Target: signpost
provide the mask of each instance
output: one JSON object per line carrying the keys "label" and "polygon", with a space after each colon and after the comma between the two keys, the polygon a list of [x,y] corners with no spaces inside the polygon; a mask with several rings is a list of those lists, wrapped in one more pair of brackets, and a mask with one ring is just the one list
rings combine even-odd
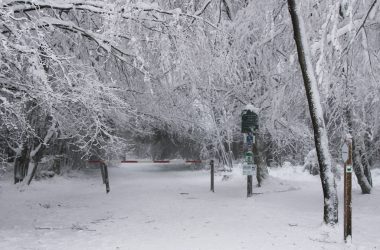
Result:
{"label": "signpost", "polygon": [[245,152],[244,156],[243,171],[243,175],[247,175],[247,197],[251,197],[253,193],[252,186],[252,175],[254,174],[255,166],[253,163],[253,145],[255,142],[255,134],[258,129],[258,116],[255,109],[252,105],[248,104],[242,112],[242,124],[241,131],[244,137],[244,150]]}
{"label": "signpost", "polygon": [[344,238],[345,242],[347,242],[347,238],[350,237],[352,238],[352,168],[353,170],[352,163],[353,165],[352,158],[352,141],[351,136],[348,136],[346,143],[342,146],[342,156],[344,163]]}

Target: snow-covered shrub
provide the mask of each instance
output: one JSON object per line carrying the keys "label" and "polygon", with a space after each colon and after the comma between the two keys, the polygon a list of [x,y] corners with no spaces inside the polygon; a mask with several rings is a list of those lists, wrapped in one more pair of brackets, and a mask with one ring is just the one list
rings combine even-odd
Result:
{"label": "snow-covered shrub", "polygon": [[[304,171],[308,171],[311,175],[319,175],[319,166],[317,154],[315,149],[314,149],[310,151],[309,152],[305,158],[303,168],[304,166]],[[341,166],[336,164],[333,164],[332,168],[332,172],[333,172],[335,178],[340,179],[342,172]]]}
{"label": "snow-covered shrub", "polygon": [[36,179],[42,179],[51,178],[55,176],[55,172],[54,171],[44,170],[43,171],[39,171],[38,175],[36,175]]}

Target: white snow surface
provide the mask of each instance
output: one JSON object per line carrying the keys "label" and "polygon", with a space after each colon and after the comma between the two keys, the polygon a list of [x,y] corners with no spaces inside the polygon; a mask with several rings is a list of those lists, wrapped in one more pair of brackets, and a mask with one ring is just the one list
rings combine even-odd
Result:
{"label": "white snow surface", "polygon": [[374,185],[373,193],[369,195],[362,195],[359,187],[353,180],[353,233],[352,242],[345,244],[343,240],[342,181],[337,182],[340,205],[339,216],[340,224],[334,228],[322,225],[323,198],[319,176],[312,176],[302,171],[302,167],[288,166],[270,170],[270,176],[261,188],[254,186],[254,196],[246,199],[246,177],[242,176],[240,165],[235,167],[228,180],[223,181],[223,173],[217,173],[214,193],[209,191],[209,172],[205,170],[196,170],[189,165],[171,164],[125,164],[109,168],[111,192],[107,195],[101,181],[100,170],[96,168],[83,170],[83,172],[45,180],[32,182],[31,186],[13,185],[8,177],[0,180],[0,249],[8,250],[17,249],[55,249],[129,249],[134,250],[157,249],[174,250],[189,249],[215,250],[254,249],[380,249],[380,239],[378,235],[380,227],[380,169],[372,172]]}
{"label": "white snow surface", "polygon": [[247,104],[244,108],[244,110],[249,110],[255,113],[259,113],[260,109],[251,104]]}

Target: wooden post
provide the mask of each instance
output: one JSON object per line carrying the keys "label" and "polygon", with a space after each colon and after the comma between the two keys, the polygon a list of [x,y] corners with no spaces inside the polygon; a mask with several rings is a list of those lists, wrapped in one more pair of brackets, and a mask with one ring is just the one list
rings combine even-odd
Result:
{"label": "wooden post", "polygon": [[106,193],[109,193],[110,191],[109,179],[108,172],[108,168],[106,164],[104,164],[104,172],[106,189]]}
{"label": "wooden post", "polygon": [[247,197],[251,197],[253,193],[252,180],[252,178],[253,180],[252,175],[247,175]]}
{"label": "wooden post", "polygon": [[352,239],[352,171],[353,167],[352,154],[352,140],[348,138],[347,142],[348,146],[348,158],[344,165],[344,238],[345,242],[347,242],[347,238],[349,235]]}
{"label": "wooden post", "polygon": [[100,165],[102,177],[103,183],[104,184],[106,185],[106,193],[109,193],[110,191],[109,178],[108,173],[108,169],[107,165],[103,162],[101,162],[101,165]]}
{"label": "wooden post", "polygon": [[213,193],[214,191],[214,162],[212,159],[210,162],[211,179],[211,184],[210,189]]}
{"label": "wooden post", "polygon": [[103,163],[101,163],[100,166],[101,173],[102,179],[103,184],[106,184],[105,177],[105,173],[104,168],[105,164]]}

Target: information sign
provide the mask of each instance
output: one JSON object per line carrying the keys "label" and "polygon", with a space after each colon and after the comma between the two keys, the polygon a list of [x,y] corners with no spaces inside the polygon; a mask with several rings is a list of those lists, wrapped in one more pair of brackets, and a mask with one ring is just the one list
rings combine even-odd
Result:
{"label": "information sign", "polygon": [[243,163],[243,175],[254,175],[256,167],[257,166],[253,164],[249,164],[245,163],[244,165]]}

